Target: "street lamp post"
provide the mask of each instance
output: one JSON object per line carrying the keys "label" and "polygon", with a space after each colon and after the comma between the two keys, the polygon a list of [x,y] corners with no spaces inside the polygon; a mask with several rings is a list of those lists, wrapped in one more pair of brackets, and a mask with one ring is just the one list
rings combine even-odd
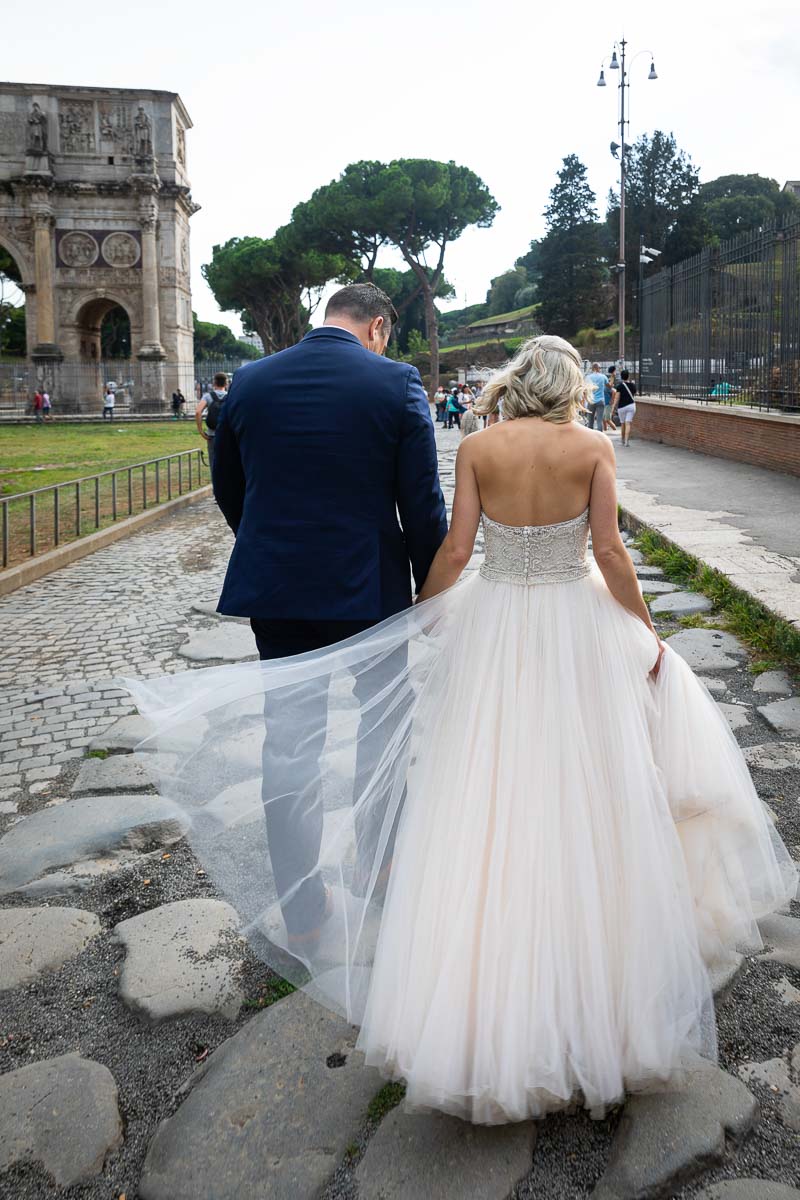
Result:
{"label": "street lamp post", "polygon": [[[619,150],[620,172],[619,252],[616,268],[619,282],[619,295],[618,310],[619,332],[618,354],[620,366],[624,366],[625,356],[626,265],[625,238],[626,166],[626,155],[628,148],[626,140],[626,125],[630,123],[626,118],[626,88],[630,87],[626,65],[626,53],[627,41],[623,38],[619,43],[615,43],[608,66],[612,70],[620,70],[619,95],[619,144],[612,142],[610,147],[612,155],[616,157]],[[650,55],[651,60],[648,80],[654,80],[658,78],[655,70],[653,56],[650,51],[640,51]],[[603,60],[597,86],[606,87],[604,71],[606,60]],[[620,52],[618,57],[617,46]]]}

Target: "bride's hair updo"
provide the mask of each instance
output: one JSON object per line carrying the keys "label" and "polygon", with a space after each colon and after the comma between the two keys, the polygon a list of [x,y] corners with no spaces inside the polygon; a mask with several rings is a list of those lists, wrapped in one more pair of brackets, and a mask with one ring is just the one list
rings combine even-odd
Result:
{"label": "bride's hair updo", "polygon": [[505,419],[535,416],[556,423],[564,423],[574,420],[579,409],[585,405],[593,390],[584,378],[581,360],[576,350],[565,340],[557,336],[541,335],[526,342],[512,360],[490,378],[474,408],[475,413],[486,414],[497,411],[501,400]]}

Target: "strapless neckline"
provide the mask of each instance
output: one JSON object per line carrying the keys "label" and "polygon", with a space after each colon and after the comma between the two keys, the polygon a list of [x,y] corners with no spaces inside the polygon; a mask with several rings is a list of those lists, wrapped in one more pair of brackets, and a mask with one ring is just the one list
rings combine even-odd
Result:
{"label": "strapless neckline", "polygon": [[546,530],[562,528],[567,526],[574,525],[585,520],[589,512],[589,506],[587,505],[582,512],[571,518],[558,522],[546,524],[512,525],[500,522],[492,518],[483,510],[481,510],[483,519],[490,524],[499,528],[519,531],[528,530]]}

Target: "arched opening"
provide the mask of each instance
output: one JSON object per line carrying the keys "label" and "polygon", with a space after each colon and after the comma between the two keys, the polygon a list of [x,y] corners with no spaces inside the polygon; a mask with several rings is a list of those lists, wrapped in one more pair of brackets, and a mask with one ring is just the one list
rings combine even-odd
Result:
{"label": "arched opening", "polygon": [[101,404],[102,398],[110,386],[115,395],[117,412],[131,409],[135,392],[130,363],[132,344],[130,316],[127,311],[114,297],[96,296],[82,305],[75,319],[76,337],[79,362],[76,368],[76,395],[80,409],[90,411]]}
{"label": "arched opening", "polygon": [[116,360],[129,359],[131,355],[131,331],[130,320],[126,311],[120,305],[116,305],[108,310],[102,320],[100,329],[101,355],[103,359],[112,359]]}
{"label": "arched opening", "polygon": [[25,358],[27,350],[26,329],[25,293],[22,289],[22,274],[19,264],[10,251],[0,244],[0,361]]}
{"label": "arched opening", "polygon": [[124,308],[111,298],[97,298],[87,302],[80,311],[78,318],[79,352],[81,361],[91,363],[111,359],[128,359],[131,352],[131,330],[129,316]]}

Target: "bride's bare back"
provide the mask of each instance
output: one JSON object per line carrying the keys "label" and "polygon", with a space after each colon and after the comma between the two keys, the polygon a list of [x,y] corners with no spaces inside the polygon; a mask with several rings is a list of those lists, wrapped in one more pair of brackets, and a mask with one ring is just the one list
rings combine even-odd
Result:
{"label": "bride's bare back", "polygon": [[510,525],[543,525],[557,523],[577,516],[589,506],[593,477],[599,461],[608,444],[605,435],[572,422],[554,423],[538,418],[531,418],[502,422],[470,436],[468,449],[483,511],[493,520]]}

